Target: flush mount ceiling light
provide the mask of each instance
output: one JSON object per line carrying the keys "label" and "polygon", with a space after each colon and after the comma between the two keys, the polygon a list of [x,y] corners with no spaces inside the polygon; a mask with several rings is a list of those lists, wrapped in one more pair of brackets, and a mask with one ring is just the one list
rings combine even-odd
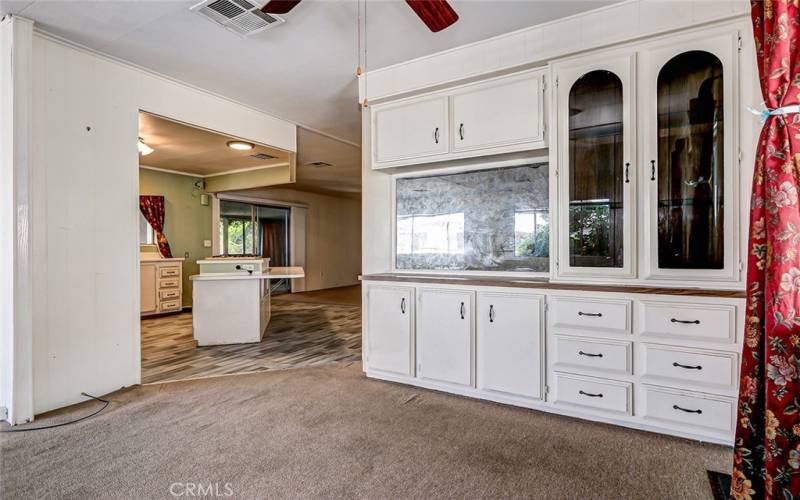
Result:
{"label": "flush mount ceiling light", "polygon": [[145,156],[150,154],[155,150],[149,146],[145,143],[141,137],[139,137],[138,140],[138,149],[139,153],[141,156]]}
{"label": "flush mount ceiling light", "polygon": [[228,147],[236,150],[247,151],[254,149],[254,144],[248,142],[242,141],[228,141],[227,144]]}

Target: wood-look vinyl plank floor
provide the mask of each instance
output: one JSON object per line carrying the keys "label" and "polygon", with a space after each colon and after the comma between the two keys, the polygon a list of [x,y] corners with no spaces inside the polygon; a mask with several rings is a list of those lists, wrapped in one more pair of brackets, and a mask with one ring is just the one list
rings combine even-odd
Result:
{"label": "wood-look vinyl plank floor", "polygon": [[264,339],[260,343],[197,347],[192,334],[192,313],[181,313],[176,315],[143,319],[141,324],[142,348],[142,384],[234,374],[357,362],[361,360],[361,308],[357,305],[329,304],[275,299],[272,304],[272,319]]}

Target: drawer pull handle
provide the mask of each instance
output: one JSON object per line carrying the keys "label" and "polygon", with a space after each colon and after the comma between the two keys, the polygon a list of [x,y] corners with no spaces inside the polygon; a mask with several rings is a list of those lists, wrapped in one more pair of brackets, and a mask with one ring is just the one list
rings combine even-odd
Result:
{"label": "drawer pull handle", "polygon": [[461,302],[460,307],[460,316],[462,320],[465,319],[465,306],[464,302]]}
{"label": "drawer pull handle", "polygon": [[464,125],[462,122],[459,126],[459,134],[460,140],[464,141]]}
{"label": "drawer pull handle", "polygon": [[489,312],[489,321],[493,323],[494,321],[495,314],[493,305],[490,305]]}
{"label": "drawer pull handle", "polygon": [[629,183],[630,182],[629,175],[629,171],[630,163],[625,163],[625,183]]}
{"label": "drawer pull handle", "polygon": [[650,162],[651,166],[651,177],[650,179],[651,181],[655,181],[655,160],[651,160]]}
{"label": "drawer pull handle", "polygon": [[702,366],[700,365],[692,366],[688,365],[684,365],[677,362],[673,362],[673,366],[676,367],[680,367],[685,369],[689,369],[702,370]]}
{"label": "drawer pull handle", "polygon": [[584,392],[586,391],[580,390],[579,393],[581,395],[591,397],[597,397],[602,398],[604,394],[600,393],[595,394]]}
{"label": "drawer pull handle", "polygon": [[590,357],[597,357],[602,358],[604,354],[600,353],[596,354],[583,352],[584,351],[579,351],[579,355]]}
{"label": "drawer pull handle", "polygon": [[689,409],[683,408],[677,405],[673,405],[673,409],[682,411],[687,413],[691,413],[702,414],[702,410],[700,409],[693,410]]}
{"label": "drawer pull handle", "polygon": [[690,324],[695,324],[699,325],[700,324],[700,320],[680,320],[675,318],[671,318],[671,322],[673,323]]}
{"label": "drawer pull handle", "polygon": [[438,144],[439,142],[439,127],[436,127],[434,132],[434,136],[435,144]]}
{"label": "drawer pull handle", "polygon": [[588,313],[580,311],[578,313],[579,316],[598,317],[602,317],[602,313]]}
{"label": "drawer pull handle", "polygon": [[400,310],[401,308],[401,313],[404,314],[406,313],[406,301],[404,297],[401,299]]}

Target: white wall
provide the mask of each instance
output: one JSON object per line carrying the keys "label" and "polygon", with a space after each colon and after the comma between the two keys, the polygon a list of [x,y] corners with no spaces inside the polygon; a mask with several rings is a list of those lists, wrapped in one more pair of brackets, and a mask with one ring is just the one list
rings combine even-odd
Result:
{"label": "white wall", "polygon": [[358,284],[358,276],[361,272],[361,200],[282,188],[265,188],[225,194],[245,197],[253,200],[257,199],[299,204],[307,206],[306,227],[305,286],[304,290],[308,291]]}
{"label": "white wall", "polygon": [[33,39],[33,160],[32,164],[33,290],[35,298],[33,320],[34,411],[38,413],[83,400],[79,392],[100,394],[140,382],[139,310],[137,233],[138,225],[138,115],[139,109],[206,128],[291,151],[295,151],[295,125],[236,103],[68,45],[37,33]]}

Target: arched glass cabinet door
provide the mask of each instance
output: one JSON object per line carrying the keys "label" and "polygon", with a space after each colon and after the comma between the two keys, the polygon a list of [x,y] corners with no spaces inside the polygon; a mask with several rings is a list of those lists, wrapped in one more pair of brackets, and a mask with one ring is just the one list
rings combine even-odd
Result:
{"label": "arched glass cabinet door", "polygon": [[559,116],[560,172],[559,176],[561,205],[559,274],[570,275],[623,276],[631,274],[630,234],[632,225],[630,199],[635,175],[628,117],[631,109],[627,58],[616,64],[579,68],[559,72]]}
{"label": "arched glass cabinet door", "polygon": [[731,87],[724,59],[729,57],[730,40],[723,37],[719,49],[713,45],[685,50],[662,49],[660,56],[654,59],[650,72],[654,114],[650,118],[646,150],[650,235],[650,275],[680,279],[734,278],[732,259],[735,248],[731,219],[736,209],[732,194],[732,157]]}

